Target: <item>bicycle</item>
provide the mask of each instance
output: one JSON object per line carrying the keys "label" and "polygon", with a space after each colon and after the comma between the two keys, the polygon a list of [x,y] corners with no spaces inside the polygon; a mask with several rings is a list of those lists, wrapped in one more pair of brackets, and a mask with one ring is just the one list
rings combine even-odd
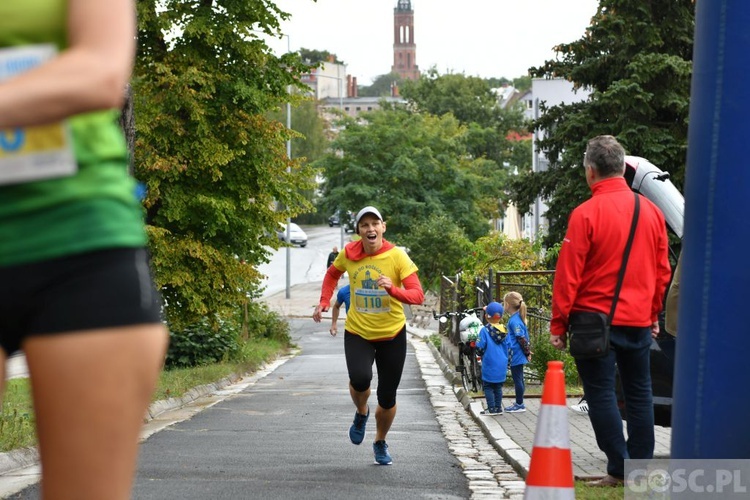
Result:
{"label": "bicycle", "polygon": [[459,358],[456,371],[460,373],[463,387],[468,391],[478,392],[482,389],[481,358],[476,351],[476,343],[482,324],[480,317],[484,312],[484,308],[478,307],[455,312],[446,312],[439,315],[433,310],[433,318],[441,323],[445,323],[451,318],[459,318],[459,326],[460,340],[458,344]]}

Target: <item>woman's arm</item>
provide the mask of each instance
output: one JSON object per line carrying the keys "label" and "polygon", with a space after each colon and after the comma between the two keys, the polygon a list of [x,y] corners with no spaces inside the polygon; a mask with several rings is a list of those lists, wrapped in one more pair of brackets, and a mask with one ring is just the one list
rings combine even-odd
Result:
{"label": "woman's arm", "polygon": [[135,48],[136,27],[135,22],[135,6],[133,0],[68,0],[68,48],[53,59],[34,69],[0,83],[0,128],[16,127],[51,123],[79,113],[120,107],[124,99],[124,91],[132,70]]}
{"label": "woman's arm", "polygon": [[341,303],[337,300],[334,304],[331,310],[332,314],[332,325],[330,329],[329,328],[329,333],[333,336],[337,335],[337,323],[341,306]]}
{"label": "woman's arm", "polygon": [[424,298],[424,293],[419,280],[417,273],[413,273],[405,278],[402,282],[403,288],[396,287],[389,283],[390,284],[384,286],[389,295],[404,303],[415,305],[423,304]]}
{"label": "woman's arm", "polygon": [[338,270],[335,266],[331,265],[328,269],[325,274],[319,303],[316,307],[313,314],[313,320],[316,322],[320,322],[322,318],[322,312],[328,311],[330,306],[330,300],[333,295],[334,290],[339,278],[343,275],[343,271]]}

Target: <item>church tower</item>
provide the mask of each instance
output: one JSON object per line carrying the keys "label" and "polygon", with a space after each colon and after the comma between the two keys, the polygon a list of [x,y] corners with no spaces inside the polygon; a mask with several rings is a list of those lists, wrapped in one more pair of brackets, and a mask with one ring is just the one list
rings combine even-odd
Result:
{"label": "church tower", "polygon": [[391,72],[398,73],[403,79],[417,80],[420,75],[418,67],[416,63],[416,46],[414,36],[414,12],[412,8],[410,0],[398,0],[397,6],[394,9],[394,58]]}

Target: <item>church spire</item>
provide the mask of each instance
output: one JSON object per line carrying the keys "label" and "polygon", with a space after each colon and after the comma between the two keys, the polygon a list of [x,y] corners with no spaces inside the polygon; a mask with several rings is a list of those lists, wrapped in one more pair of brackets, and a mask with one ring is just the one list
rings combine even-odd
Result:
{"label": "church spire", "polygon": [[399,0],[397,5],[396,10],[407,11],[411,11],[411,4],[410,0]]}
{"label": "church spire", "polygon": [[398,73],[402,78],[414,80],[419,78],[419,71],[416,61],[416,45],[414,37],[414,12],[412,8],[410,0],[398,0],[397,5],[394,9],[394,45],[393,43],[394,56],[393,65],[390,72]]}

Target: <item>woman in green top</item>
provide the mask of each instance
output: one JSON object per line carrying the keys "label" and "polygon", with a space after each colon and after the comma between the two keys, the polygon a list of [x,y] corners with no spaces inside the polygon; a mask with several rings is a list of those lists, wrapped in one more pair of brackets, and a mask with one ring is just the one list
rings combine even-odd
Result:
{"label": "woman in green top", "polygon": [[[160,316],[160,300],[150,276],[140,202],[135,195],[135,185],[127,171],[127,152],[116,118],[131,71],[135,47],[134,0],[3,0],[0,4],[0,369],[2,375],[7,357],[19,349],[25,353],[31,377],[42,468],[42,489],[45,498],[129,499],[135,469],[139,431],[164,357],[168,336]],[[0,375],[0,393],[5,378]]]}

